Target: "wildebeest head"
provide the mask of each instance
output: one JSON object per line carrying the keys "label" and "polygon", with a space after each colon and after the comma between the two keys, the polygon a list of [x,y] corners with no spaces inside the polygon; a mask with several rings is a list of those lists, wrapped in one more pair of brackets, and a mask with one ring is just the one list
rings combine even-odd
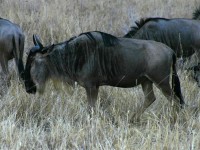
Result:
{"label": "wildebeest head", "polygon": [[[66,69],[66,63],[64,63],[63,59],[65,59],[64,55],[59,52],[66,50],[65,49],[69,42],[65,42],[54,45],[54,44],[49,46],[43,47],[43,46],[39,39],[36,35],[33,35],[33,41],[35,46],[31,49],[28,55],[28,56],[25,69],[25,84],[27,93],[31,93],[35,94],[36,92],[43,93],[45,86],[46,81],[51,77],[54,81],[54,79],[64,81],[68,83],[69,85],[74,86],[75,82],[69,78],[68,77]],[[54,52],[53,54],[51,53]]]}
{"label": "wildebeest head", "polygon": [[29,93],[35,94],[37,89],[36,90],[36,85],[33,80],[34,80],[32,76],[31,77],[32,66],[37,62],[35,62],[35,58],[37,54],[41,53],[41,54],[45,52],[42,51],[43,47],[43,46],[40,41],[36,35],[33,35],[33,41],[35,46],[31,48],[30,52],[29,52],[25,68],[25,83],[26,91]]}

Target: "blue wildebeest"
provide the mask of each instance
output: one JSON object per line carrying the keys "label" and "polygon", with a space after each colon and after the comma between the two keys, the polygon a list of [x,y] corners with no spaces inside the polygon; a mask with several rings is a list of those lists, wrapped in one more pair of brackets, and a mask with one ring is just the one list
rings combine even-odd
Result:
{"label": "blue wildebeest", "polygon": [[[172,95],[174,96],[175,108],[179,105],[184,105],[184,103],[181,92],[179,79],[177,75],[175,65],[176,61],[176,57],[173,51],[167,45],[153,41],[138,40],[125,38],[118,38],[103,32],[94,31],[92,32],[83,33],[76,37],[68,41],[44,47],[37,36],[32,37],[35,45],[30,51],[27,60],[25,70],[25,81],[26,91],[29,93],[36,93],[36,91],[43,92],[45,83],[48,79],[55,78],[62,80],[66,79],[69,83],[69,79],[76,82],[85,88],[90,109],[94,108],[98,93],[99,86],[107,85],[117,87],[128,88],[136,86],[141,84],[145,96],[145,100],[143,105],[132,118],[131,121],[138,120],[140,116],[145,110],[149,106],[156,100],[153,90],[153,82],[157,86],[168,99],[172,102]],[[172,75],[172,79],[173,91],[170,86],[170,75]]]}
{"label": "blue wildebeest", "polygon": [[0,63],[3,71],[7,76],[8,74],[8,60],[15,58],[15,60],[18,70],[20,77],[23,79],[24,66],[22,61],[24,49],[24,40],[25,38],[23,33],[19,26],[13,23],[8,20],[0,18]]}
{"label": "blue wildebeest", "polygon": [[[177,18],[173,19],[159,18],[148,18],[146,19],[141,19],[140,21],[136,21],[136,26],[132,27],[131,30],[123,37],[138,39],[152,40],[166,44],[168,46],[173,49],[177,56],[178,57],[182,57],[186,58],[192,55],[190,64],[188,68],[191,67],[196,66],[198,63],[200,56],[200,20],[189,19]],[[200,81],[199,83],[198,81],[199,85],[200,87]]]}

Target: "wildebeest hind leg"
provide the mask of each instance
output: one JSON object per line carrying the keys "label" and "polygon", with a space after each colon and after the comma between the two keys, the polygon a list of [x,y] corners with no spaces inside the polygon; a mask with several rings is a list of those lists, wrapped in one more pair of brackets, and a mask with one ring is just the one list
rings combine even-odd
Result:
{"label": "wildebeest hind leg", "polygon": [[172,118],[171,123],[174,124],[176,123],[178,112],[179,114],[180,106],[180,100],[175,94],[171,88],[169,82],[165,81],[166,82],[163,82],[159,84],[157,84],[157,86],[162,92],[168,100],[169,100],[173,107],[171,108],[173,108],[172,113]]}
{"label": "wildebeest hind leg", "polygon": [[8,87],[10,86],[10,82],[11,76],[9,73],[8,66],[8,59],[7,59],[4,57],[0,57],[1,61],[0,59],[1,68],[2,66],[3,76],[1,77],[4,81],[4,84],[5,82]]}
{"label": "wildebeest hind leg", "polygon": [[88,87],[84,88],[86,89],[88,104],[89,104],[89,111],[91,115],[92,111],[94,111],[96,102],[97,101],[98,91],[99,87],[95,86],[91,86],[93,87]]}
{"label": "wildebeest hind leg", "polygon": [[6,57],[1,57],[0,63],[1,63],[2,70],[5,75],[6,75],[10,74],[8,72],[8,59],[4,58]]}
{"label": "wildebeest hind leg", "polygon": [[139,119],[143,112],[156,100],[153,90],[153,85],[152,81],[151,81],[148,79],[145,80],[145,81],[140,84],[142,84],[142,88],[145,96],[145,100],[143,104],[138,110],[131,118],[130,121],[131,123],[135,122],[139,122]]}

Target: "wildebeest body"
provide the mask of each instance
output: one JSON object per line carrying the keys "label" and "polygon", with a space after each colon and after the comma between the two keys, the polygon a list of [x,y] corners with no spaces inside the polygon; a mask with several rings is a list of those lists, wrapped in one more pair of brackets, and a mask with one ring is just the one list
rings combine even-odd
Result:
{"label": "wildebeest body", "polygon": [[[148,68],[151,67],[151,70],[155,65],[155,72],[163,68],[158,68],[158,64],[161,58],[167,62],[162,62],[167,64],[166,68],[170,68],[171,63],[168,62],[170,58],[166,58],[166,56],[171,57],[173,52],[166,47],[166,49],[162,49],[164,45],[153,41],[143,41],[142,45],[140,40],[124,39],[126,38],[119,39],[117,44],[111,47],[104,47],[99,44],[97,48],[93,41],[88,40],[86,43],[84,39],[84,45],[80,42],[76,45],[76,41],[80,41],[81,41],[81,37],[85,39],[85,36],[79,37],[68,45],[68,43],[63,43],[63,45],[54,45],[55,52],[54,50],[50,55],[46,56],[46,64],[49,65],[45,67],[54,77],[58,76],[58,78],[67,76],[80,83],[84,86],[87,84],[94,83],[98,86],[104,85],[108,85],[122,87],[133,87],[139,78],[146,75],[151,76],[148,71]],[[35,62],[42,61],[42,55],[41,58],[35,60]],[[166,73],[165,76],[168,76],[169,70],[165,69]],[[67,47],[72,51],[68,51],[62,48]],[[35,68],[36,69],[42,67],[42,71],[44,66],[42,65]],[[37,71],[33,70],[33,75]],[[152,46],[152,49],[148,48]],[[155,43],[157,47],[154,46]],[[90,46],[94,45],[94,47]],[[90,47],[90,49],[86,48]],[[126,47],[126,49],[123,48]],[[117,50],[114,49],[117,48]]]}
{"label": "wildebeest body", "polygon": [[17,64],[18,71],[21,77],[23,78],[23,74],[24,70],[23,61],[22,61],[24,49],[24,35],[22,31],[19,27],[19,26],[5,19],[0,18],[0,63],[3,71],[7,76],[8,72],[8,60],[15,58],[16,66]]}
{"label": "wildebeest body", "polygon": [[[39,41],[34,42],[36,46],[31,49],[27,60],[25,72],[25,83],[27,92],[31,93],[35,93],[36,89],[42,92],[45,83],[48,78],[56,78],[62,80],[75,81],[86,89],[89,105],[89,106],[94,107],[97,97],[99,86],[106,85],[117,87],[125,87],[123,88],[132,87],[141,84],[145,95],[145,101],[143,106],[139,109],[138,116],[155,100],[152,84],[155,83],[161,90],[166,97],[170,100],[173,93],[175,94],[174,99],[177,104],[184,104],[181,93],[179,80],[175,68],[175,54],[170,48],[163,44],[153,41],[137,40],[125,38],[117,38],[108,34],[95,31],[97,32],[91,32],[85,33],[69,41],[49,46],[48,47],[38,46]],[[174,91],[174,93],[169,82],[170,76],[172,74]],[[173,68],[173,73],[171,72],[171,68]]]}
{"label": "wildebeest body", "polygon": [[180,56],[186,57],[191,56],[195,51],[195,50],[199,51],[200,47],[200,21],[198,20],[187,19],[179,18],[172,19],[160,18],[148,18],[146,19],[142,19],[138,22],[136,22],[137,26],[132,28],[124,37],[131,37],[137,39],[141,39],[152,40],[164,43],[174,50],[177,55],[177,57],[182,57]]}

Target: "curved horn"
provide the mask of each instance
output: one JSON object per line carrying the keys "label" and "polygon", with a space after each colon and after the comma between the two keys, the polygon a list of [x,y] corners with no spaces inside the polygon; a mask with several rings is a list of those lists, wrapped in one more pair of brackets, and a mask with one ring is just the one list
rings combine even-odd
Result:
{"label": "curved horn", "polygon": [[30,52],[35,53],[39,51],[41,49],[39,45],[37,45],[31,49]]}
{"label": "curved horn", "polygon": [[33,37],[33,41],[35,46],[40,46],[38,47],[43,48],[43,46],[41,42],[40,41],[38,36],[34,34]]}

